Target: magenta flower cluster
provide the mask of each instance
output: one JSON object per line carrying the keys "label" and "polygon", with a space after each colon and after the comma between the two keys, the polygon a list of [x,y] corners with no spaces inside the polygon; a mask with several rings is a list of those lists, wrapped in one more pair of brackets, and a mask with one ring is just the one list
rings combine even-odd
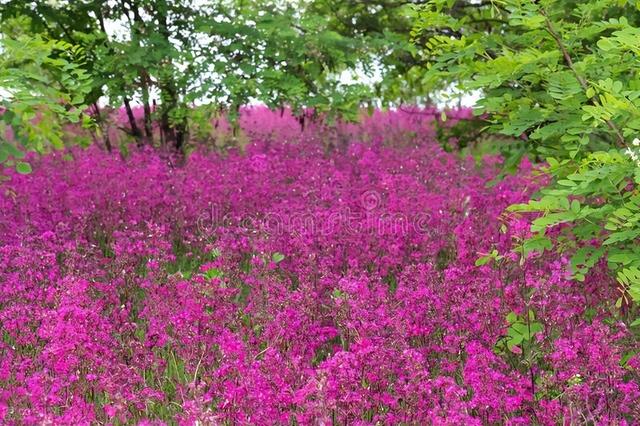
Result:
{"label": "magenta flower cluster", "polygon": [[[640,420],[640,360],[637,336],[616,316],[616,285],[602,265],[584,283],[570,280],[568,262],[558,255],[531,255],[522,265],[510,247],[529,232],[526,219],[504,215],[506,205],[525,201],[538,184],[526,162],[518,174],[489,187],[498,170],[497,158],[486,158],[481,165],[442,150],[434,139],[433,118],[415,111],[377,112],[357,125],[342,125],[330,132],[320,125],[301,126],[290,114],[250,108],[244,111],[240,123],[252,142],[243,152],[192,153],[182,166],[151,151],[134,152],[125,160],[92,147],[34,159],[34,173],[24,176],[7,171],[11,179],[2,183],[0,198],[0,420],[1,424],[337,424],[341,425],[392,424],[478,425],[483,424],[638,424]],[[535,321],[536,330],[515,344],[507,344],[515,319]],[[495,249],[505,258],[476,267],[476,260]],[[267,219],[277,217],[289,224],[274,232]],[[303,226],[286,218],[308,217],[318,226]],[[379,226],[401,217],[409,226]],[[336,212],[349,212],[349,221],[335,220]]]}

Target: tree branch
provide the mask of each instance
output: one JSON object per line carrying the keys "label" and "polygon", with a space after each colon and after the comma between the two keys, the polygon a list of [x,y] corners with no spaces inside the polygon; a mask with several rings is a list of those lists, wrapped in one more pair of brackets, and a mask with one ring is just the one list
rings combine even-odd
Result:
{"label": "tree branch", "polygon": [[[572,59],[561,38],[553,26],[551,21],[545,11],[541,9],[540,13],[544,16],[547,30],[554,40],[562,54],[565,64],[572,72],[582,88],[585,92],[589,89],[589,85],[585,78],[578,73],[573,63]],[[625,147],[626,145],[625,139],[617,125],[611,120],[606,120],[607,126],[615,133],[619,147]],[[597,101],[590,97],[589,102],[595,106],[601,106]]]}

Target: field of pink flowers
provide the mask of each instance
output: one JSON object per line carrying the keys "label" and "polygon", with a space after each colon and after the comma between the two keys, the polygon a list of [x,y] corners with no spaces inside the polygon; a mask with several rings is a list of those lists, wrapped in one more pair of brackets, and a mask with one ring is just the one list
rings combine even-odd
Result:
{"label": "field of pink flowers", "polygon": [[[403,112],[378,112],[358,125],[342,125],[338,144],[329,149],[317,141],[321,136],[311,125],[303,131],[291,115],[250,109],[242,115],[242,126],[251,141],[243,152],[207,153],[197,150],[179,167],[153,151],[132,152],[126,160],[94,148],[35,158],[33,174],[24,176],[10,172],[0,191],[0,424],[319,424],[355,425],[420,424],[638,424],[640,420],[640,358],[637,338],[615,316],[616,285],[602,266],[583,282],[570,281],[567,261],[558,255],[533,255],[521,262],[511,245],[528,234],[528,219],[504,215],[506,205],[524,201],[537,188],[531,164],[522,163],[520,173],[487,187],[498,171],[497,158],[486,158],[481,165],[440,149],[428,116]],[[505,258],[476,267],[476,259],[496,249]]]}

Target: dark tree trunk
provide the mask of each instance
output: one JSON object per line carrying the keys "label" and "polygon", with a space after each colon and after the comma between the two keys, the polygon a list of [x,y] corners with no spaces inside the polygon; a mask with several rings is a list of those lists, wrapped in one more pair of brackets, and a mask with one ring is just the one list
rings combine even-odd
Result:
{"label": "dark tree trunk", "polygon": [[150,144],[153,145],[153,136],[151,116],[151,109],[149,104],[146,100],[143,105],[144,109],[144,122],[145,134]]}
{"label": "dark tree trunk", "polygon": [[144,69],[141,73],[141,78],[143,79],[142,90],[142,94],[144,114],[144,123],[145,135],[149,143],[149,144],[153,145],[153,137],[151,115],[151,108],[149,104],[149,81],[150,79],[148,74]]}
{"label": "dark tree trunk", "polygon": [[165,145],[174,144],[175,146],[175,136],[174,129],[171,127],[169,119],[169,114],[166,108],[166,105],[160,105],[163,109],[161,116],[160,122],[160,126],[163,137],[163,141]]}
{"label": "dark tree trunk", "polygon": [[[165,143],[170,144],[177,151],[182,151],[187,137],[187,127],[186,120],[182,117],[178,123],[171,123],[169,119],[169,113],[180,107],[180,99],[178,93],[178,89],[173,75],[174,67],[171,57],[165,57],[167,72],[160,79],[160,85],[162,104],[161,125],[165,138]],[[171,44],[171,35],[167,18],[168,3],[163,0],[159,0],[156,4],[156,17],[158,24],[158,29],[166,43]]]}
{"label": "dark tree trunk", "polygon": [[103,133],[103,141],[106,148],[109,153],[113,152],[112,151],[112,147],[109,135],[108,128],[109,127],[105,128],[103,119],[101,111],[97,102],[94,102],[93,105],[95,111],[96,117],[97,122],[101,132]]}
{"label": "dark tree trunk", "polygon": [[131,134],[136,138],[137,144],[140,147],[143,143],[142,138],[142,134],[136,123],[134,115],[128,97],[125,96],[123,99],[125,107],[131,130]]}
{"label": "dark tree trunk", "polygon": [[[145,137],[149,144],[153,145],[153,137],[151,121],[151,109],[149,103],[149,89],[151,85],[151,79],[147,70],[141,67],[139,70],[140,84],[141,89],[144,114],[143,122],[144,124]],[[138,5],[135,1],[130,3],[129,7],[133,14],[134,24],[132,27],[132,34],[134,41],[141,37],[141,33],[145,29],[145,22],[140,14]],[[139,42],[136,40],[136,47],[140,48]]]}
{"label": "dark tree trunk", "polygon": [[180,123],[176,128],[176,134],[175,147],[177,151],[182,152],[182,149],[183,151],[186,140],[187,132],[186,127],[184,123]]}

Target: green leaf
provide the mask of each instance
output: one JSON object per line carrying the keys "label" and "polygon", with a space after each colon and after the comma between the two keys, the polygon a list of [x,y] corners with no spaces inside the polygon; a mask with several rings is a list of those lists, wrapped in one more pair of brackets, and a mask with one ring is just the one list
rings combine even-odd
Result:
{"label": "green leaf", "polygon": [[524,241],[523,246],[524,256],[532,252],[539,252],[541,253],[552,248],[552,244],[550,240],[546,237],[538,235]]}
{"label": "green leaf", "polygon": [[633,240],[640,235],[640,229],[631,229],[626,231],[615,232],[611,233],[609,237],[602,243],[605,245],[610,245],[615,243],[619,243],[625,241]]}
{"label": "green leaf", "polygon": [[490,255],[486,255],[486,256],[479,257],[475,262],[475,266],[481,266],[486,264],[490,262],[493,258],[494,257]]}
{"label": "green leaf", "polygon": [[532,336],[538,333],[544,332],[543,331],[544,329],[542,324],[537,322],[533,322],[530,324],[530,328],[531,334]]}
{"label": "green leaf", "polygon": [[205,277],[210,280],[216,278],[220,278],[224,275],[222,271],[217,268],[212,268],[208,270],[204,273]]}
{"label": "green leaf", "polygon": [[571,211],[577,214],[580,212],[580,202],[577,200],[572,200],[571,205]]}
{"label": "green leaf", "polygon": [[20,150],[12,144],[7,142],[4,142],[0,143],[0,149],[5,152],[11,156],[15,157],[13,158],[21,159],[25,157],[25,153],[24,152]]}
{"label": "green leaf", "polygon": [[285,256],[282,254],[278,252],[277,252],[272,255],[272,261],[277,264],[278,263],[285,259]]}
{"label": "green leaf", "polygon": [[508,345],[510,349],[514,346],[516,346],[522,343],[524,339],[525,338],[521,335],[518,334],[516,335],[509,336]]}
{"label": "green leaf", "polygon": [[16,165],[16,171],[21,174],[30,174],[32,171],[31,165],[29,163],[23,162],[18,162]]}
{"label": "green leaf", "polygon": [[598,40],[597,45],[601,50],[607,51],[611,50],[615,48],[615,46],[612,41],[608,38],[602,38]]}

